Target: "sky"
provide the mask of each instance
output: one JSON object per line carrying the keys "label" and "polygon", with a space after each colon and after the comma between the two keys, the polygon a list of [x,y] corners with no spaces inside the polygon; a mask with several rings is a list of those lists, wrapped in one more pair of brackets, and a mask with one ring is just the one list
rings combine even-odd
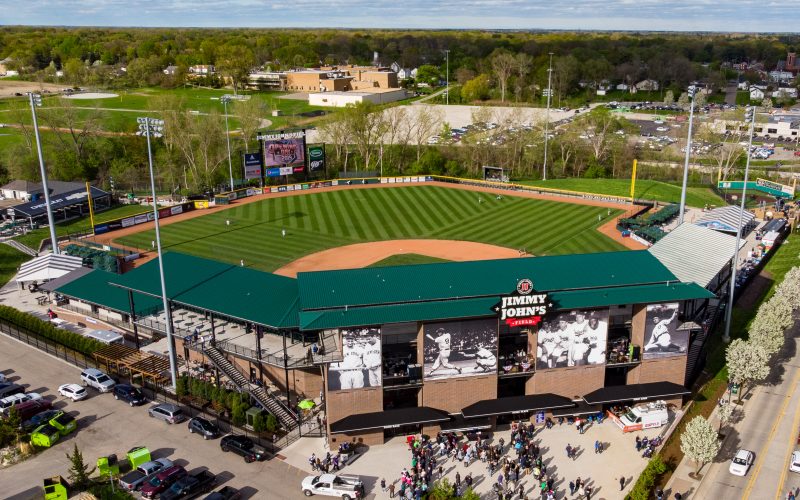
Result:
{"label": "sky", "polygon": [[531,29],[677,31],[799,32],[797,0],[782,1],[764,0],[436,0],[295,0],[288,1],[258,0],[0,0],[0,25],[116,26],[171,27],[331,27],[354,28],[490,29]]}

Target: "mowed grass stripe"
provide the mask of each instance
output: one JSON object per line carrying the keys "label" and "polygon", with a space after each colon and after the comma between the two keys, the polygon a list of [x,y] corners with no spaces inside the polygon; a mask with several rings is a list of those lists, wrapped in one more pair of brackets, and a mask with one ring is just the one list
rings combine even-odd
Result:
{"label": "mowed grass stripe", "polygon": [[401,217],[397,220],[404,221],[403,225],[409,236],[414,235],[421,235],[425,233],[424,226],[421,221],[422,214],[414,207],[409,194],[410,190],[380,189],[381,193],[387,200],[390,206],[395,207],[395,210]]}
{"label": "mowed grass stripe", "polygon": [[346,218],[352,225],[354,231],[359,239],[366,241],[373,240],[378,238],[377,232],[373,229],[376,224],[373,221],[375,216],[359,207],[359,198],[357,192],[338,197],[338,203]]}
{"label": "mowed grass stripe", "polygon": [[410,223],[405,217],[401,208],[394,204],[387,193],[393,189],[377,189],[374,190],[380,207],[386,212],[389,223],[387,229],[390,233],[392,238],[396,239],[401,238],[410,238],[412,235],[420,233],[412,231]]}
{"label": "mowed grass stripe", "polygon": [[411,190],[409,193],[415,209],[424,215],[421,220],[424,226],[425,234],[433,232],[437,228],[446,225],[442,214],[442,210],[435,203],[436,197],[423,197],[419,190]]}
{"label": "mowed grass stripe", "polygon": [[324,203],[323,208],[333,214],[335,220],[336,234],[349,238],[351,238],[353,234],[349,229],[340,210],[335,197],[330,195],[341,193],[339,192],[330,192],[328,193],[322,193],[321,197]]}
{"label": "mowed grass stripe", "polygon": [[385,240],[390,239],[389,224],[385,211],[380,207],[377,199],[373,196],[364,197],[365,205],[365,210],[367,210],[374,214],[376,220],[374,229],[379,235],[379,239]]}

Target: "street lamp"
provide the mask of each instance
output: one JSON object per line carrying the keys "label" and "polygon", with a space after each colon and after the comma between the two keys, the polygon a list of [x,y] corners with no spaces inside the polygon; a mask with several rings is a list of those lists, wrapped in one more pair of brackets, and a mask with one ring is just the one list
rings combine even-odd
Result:
{"label": "street lamp", "polygon": [[445,91],[446,99],[446,105],[449,105],[449,54],[450,50],[446,48],[445,52],[446,56],[446,93]]}
{"label": "street lamp", "polygon": [[748,180],[750,163],[756,111],[755,107],[747,107],[745,114],[745,121],[750,121],[749,136],[746,164],[741,198],[741,203],[735,243],[735,249],[733,254],[728,305],[726,311],[726,320],[723,338],[724,343],[730,342],[730,331],[734,299],[739,249],[740,251],[740,242],[742,233],[743,215],[745,209],[747,184]]}
{"label": "street lamp", "polygon": [[[42,187],[44,194],[50,234],[51,240],[51,245],[53,254],[59,254],[56,233],[49,192],[46,169],[44,163],[42,149],[37,120],[36,107],[42,105],[42,100],[40,95],[35,93],[29,93],[29,100],[31,109],[39,162],[41,179],[42,179]],[[91,190],[89,194],[91,197]]]}
{"label": "street lamp", "polygon": [[552,63],[553,53],[549,52],[550,59],[548,73],[548,87],[546,91],[547,97],[547,102],[545,126],[544,160],[543,167],[543,180],[546,180],[548,147],[549,131],[549,120],[552,90],[551,82],[552,80]]}
{"label": "street lamp", "polygon": [[697,86],[690,85],[687,91],[690,101],[690,112],[688,134],[685,155],[685,160],[681,194],[679,212],[679,225],[684,222],[685,203],[688,178],[689,163],[691,148],[691,140],[693,123],[694,97],[697,90]]}
{"label": "street lamp", "polygon": [[158,138],[163,136],[163,132],[164,120],[147,117],[140,117],[136,119],[139,126],[138,135],[143,135],[147,138],[147,143],[151,189],[154,217],[155,230],[161,287],[161,293],[165,316],[166,331],[167,335],[170,367],[171,383],[174,391],[176,388],[176,381],[177,377],[174,339],[170,315],[169,303],[167,298],[165,280],[162,248],[160,236],[159,218],[154,177],[153,159],[151,145],[151,136]]}
{"label": "street lamp", "polygon": [[230,188],[232,192],[234,189],[234,184],[232,172],[232,166],[231,153],[229,132],[228,121],[227,104],[234,99],[234,96],[227,94],[221,97],[220,99],[223,104],[224,108],[226,131],[226,137],[228,157],[230,180]]}

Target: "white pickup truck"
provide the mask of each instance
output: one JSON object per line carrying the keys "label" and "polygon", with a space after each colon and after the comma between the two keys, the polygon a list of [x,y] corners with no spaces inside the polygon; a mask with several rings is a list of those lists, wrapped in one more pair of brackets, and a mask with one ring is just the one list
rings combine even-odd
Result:
{"label": "white pickup truck", "polygon": [[319,495],[337,497],[343,500],[350,500],[364,497],[364,486],[359,476],[348,475],[323,474],[318,476],[308,476],[301,482],[301,490],[305,496]]}

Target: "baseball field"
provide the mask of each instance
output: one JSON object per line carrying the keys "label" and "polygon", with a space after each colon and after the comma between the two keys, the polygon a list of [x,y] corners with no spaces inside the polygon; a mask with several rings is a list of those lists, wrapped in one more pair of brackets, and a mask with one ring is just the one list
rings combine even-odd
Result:
{"label": "baseball field", "polygon": [[[601,207],[510,196],[498,197],[494,194],[427,185],[419,186],[315,192],[302,195],[268,198],[163,226],[161,230],[164,249],[240,264],[241,259],[248,266],[267,271],[273,271],[305,255],[332,248],[364,242],[419,238],[470,241],[526,250],[528,254],[540,255],[597,252],[624,249],[621,245],[596,230],[598,226],[607,222],[622,211]],[[116,238],[117,243],[149,250],[155,235],[152,230]]]}

